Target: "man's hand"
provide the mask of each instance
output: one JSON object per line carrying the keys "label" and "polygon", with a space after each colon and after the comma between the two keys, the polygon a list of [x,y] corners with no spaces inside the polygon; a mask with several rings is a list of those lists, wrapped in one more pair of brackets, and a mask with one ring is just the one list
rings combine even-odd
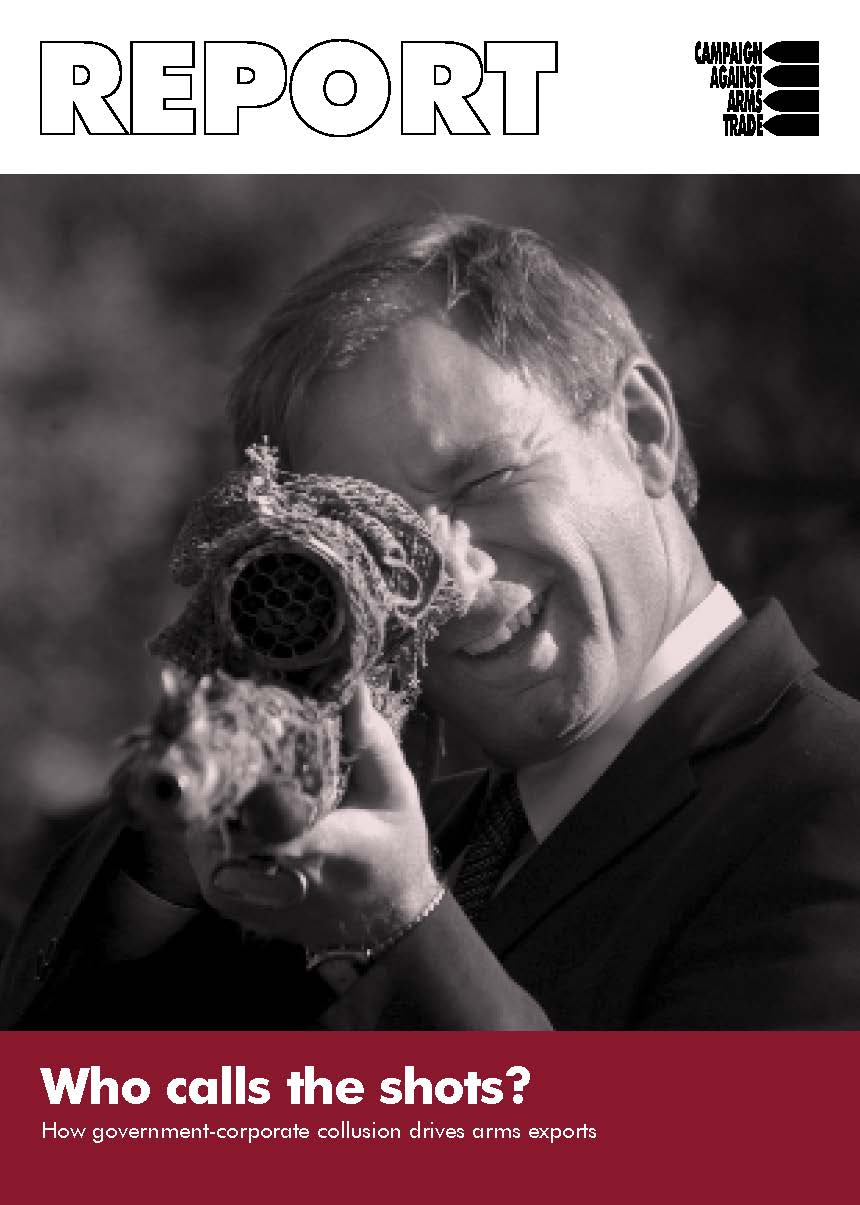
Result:
{"label": "man's hand", "polygon": [[[431,862],[430,845],[417,787],[389,724],[374,710],[367,687],[361,682],[344,714],[345,737],[354,756],[348,793],[340,806],[294,840],[266,850],[283,870],[269,877],[234,866],[213,875],[225,858],[220,835],[197,826],[187,833],[188,852],[203,895],[213,909],[255,932],[292,941],[314,950],[332,947],[373,947],[389,937],[422,912],[439,888]],[[307,896],[299,901],[297,870],[307,879]]]}

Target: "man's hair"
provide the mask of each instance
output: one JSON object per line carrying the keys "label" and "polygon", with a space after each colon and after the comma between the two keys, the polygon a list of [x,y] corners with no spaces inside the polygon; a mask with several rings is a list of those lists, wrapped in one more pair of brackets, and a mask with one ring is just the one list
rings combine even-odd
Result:
{"label": "man's hair", "polygon": [[[409,318],[428,315],[461,331],[501,365],[540,379],[582,422],[609,403],[624,362],[633,354],[649,354],[622,298],[600,274],[576,260],[562,262],[546,241],[528,229],[502,227],[470,216],[438,215],[423,219],[390,222],[360,233],[323,264],[299,280],[264,324],[246,352],[232,390],[229,407],[238,452],[267,436],[278,447],[285,467],[291,463],[286,433],[288,414],[303,401],[317,376],[347,367],[376,341]],[[682,436],[674,491],[685,513],[691,514],[697,501],[697,476]]]}

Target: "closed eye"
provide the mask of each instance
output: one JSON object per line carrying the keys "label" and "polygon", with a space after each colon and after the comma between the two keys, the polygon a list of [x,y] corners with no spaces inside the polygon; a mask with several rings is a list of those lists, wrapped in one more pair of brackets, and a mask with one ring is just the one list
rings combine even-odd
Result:
{"label": "closed eye", "polygon": [[480,497],[496,488],[507,483],[513,476],[515,470],[511,468],[500,469],[474,479],[461,488],[456,496],[458,500]]}

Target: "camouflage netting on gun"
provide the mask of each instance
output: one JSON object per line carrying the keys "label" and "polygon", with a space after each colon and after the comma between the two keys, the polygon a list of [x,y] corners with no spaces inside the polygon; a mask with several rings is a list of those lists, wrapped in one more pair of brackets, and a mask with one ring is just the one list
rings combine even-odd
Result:
{"label": "camouflage netting on gun", "polygon": [[[125,782],[146,816],[164,800],[182,819],[206,819],[222,827],[240,818],[245,801],[262,799],[256,785],[273,782],[286,819],[280,836],[299,830],[340,802],[349,759],[340,750],[340,716],[360,675],[368,682],[375,705],[397,732],[416,700],[426,645],[440,627],[465,607],[420,516],[400,497],[367,481],[344,477],[301,475],[281,471],[268,444],[248,449],[248,464],[194,504],[176,543],[170,569],[175,580],[193,590],[181,617],[150,642],[150,652],[186,672],[184,682],[171,672],[165,676],[165,696],[149,734],[133,738],[134,751],[125,768]],[[272,822],[270,792],[262,825],[274,841],[279,825]]]}
{"label": "camouflage netting on gun", "polygon": [[[419,515],[399,495],[357,478],[294,474],[278,470],[276,453],[264,444],[248,449],[249,466],[228,474],[224,482],[194,504],[176,542],[171,562],[173,580],[195,591],[180,618],[150,642],[149,651],[182,667],[195,678],[222,668],[235,675],[307,689],[319,703],[346,703],[357,675],[368,678],[377,707],[396,728],[414,703],[419,690],[418,675],[426,645],[439,628],[462,609],[461,597],[443,570],[442,559]],[[284,558],[291,555],[320,564],[319,583],[340,598],[282,598]],[[258,567],[268,553],[274,559],[267,598],[264,592],[244,634],[236,598],[249,553]],[[326,605],[341,604],[343,629],[314,662],[314,636],[324,646],[327,633],[314,628],[313,604]],[[305,635],[307,648],[279,646],[279,640],[295,636]]]}

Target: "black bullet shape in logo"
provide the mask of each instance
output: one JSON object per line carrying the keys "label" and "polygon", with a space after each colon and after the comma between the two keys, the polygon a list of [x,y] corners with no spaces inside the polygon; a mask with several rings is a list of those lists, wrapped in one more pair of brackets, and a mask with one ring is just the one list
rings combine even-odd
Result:
{"label": "black bullet shape in logo", "polygon": [[818,87],[819,81],[819,65],[778,65],[767,71],[763,76],[764,80],[777,87]]}
{"label": "black bullet shape in logo", "polygon": [[763,98],[766,106],[779,112],[817,112],[819,105],[819,90],[805,89],[803,90],[780,90],[769,94]]}
{"label": "black bullet shape in logo", "polygon": [[819,117],[817,113],[804,113],[802,114],[780,114],[772,117],[763,123],[764,128],[772,134],[779,136],[819,136]]}
{"label": "black bullet shape in logo", "polygon": [[764,54],[775,62],[782,63],[817,63],[819,59],[819,41],[779,41],[765,49]]}

